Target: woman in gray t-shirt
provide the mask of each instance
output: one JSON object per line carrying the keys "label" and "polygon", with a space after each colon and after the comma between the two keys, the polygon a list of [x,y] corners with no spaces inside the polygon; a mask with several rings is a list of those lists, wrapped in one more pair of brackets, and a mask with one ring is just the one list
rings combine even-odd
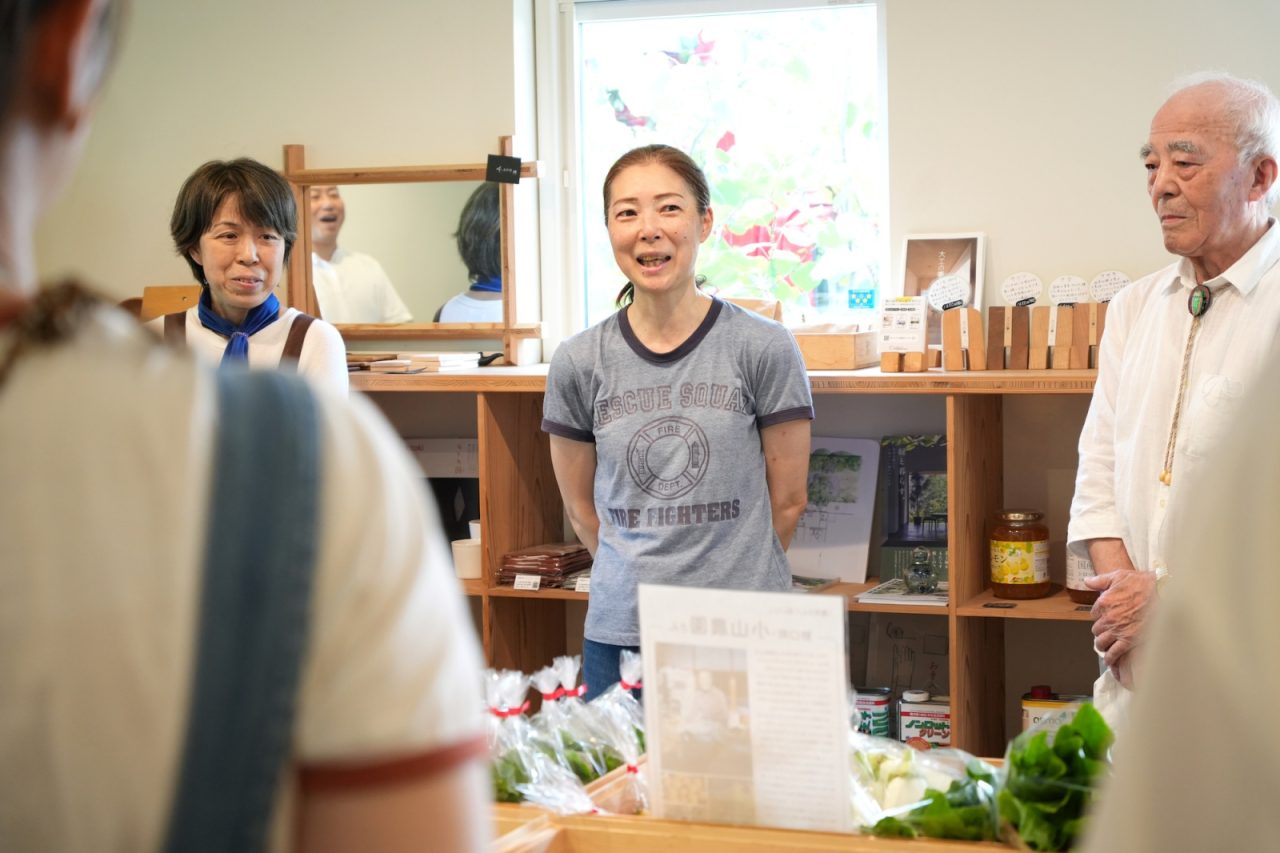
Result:
{"label": "woman in gray t-shirt", "polygon": [[639,583],[781,591],[791,586],[785,551],[806,503],[812,400],[802,359],[792,336],[783,326],[702,292],[694,272],[699,246],[711,234],[713,219],[706,176],[686,154],[663,144],[629,151],[612,166],[604,182],[604,209],[614,256],[628,282],[619,297],[620,311],[560,344],[550,366],[542,427],[550,434],[552,460],[569,520],[595,558],[584,643],[584,676],[590,698],[617,682],[619,652],[639,645],[636,590]]}

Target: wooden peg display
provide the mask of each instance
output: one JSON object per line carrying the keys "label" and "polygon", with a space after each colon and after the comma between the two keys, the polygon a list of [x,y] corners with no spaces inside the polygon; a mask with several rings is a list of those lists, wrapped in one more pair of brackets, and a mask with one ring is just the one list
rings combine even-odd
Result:
{"label": "wooden peg display", "polygon": [[1034,370],[1048,369],[1049,332],[1052,308],[1048,306],[1032,306],[1030,313],[1030,338],[1028,356],[1028,368]]}
{"label": "wooden peg display", "polygon": [[1090,359],[1090,344],[1091,322],[1096,322],[1096,303],[1076,303],[1073,309],[1072,332],[1070,359],[1070,369],[1085,369],[1089,367]]}
{"label": "wooden peg display", "polygon": [[1050,368],[1056,370],[1064,370],[1070,368],[1070,355],[1073,336],[1073,321],[1074,315],[1073,306],[1061,306],[1054,306],[1054,327],[1052,337],[1050,356]]}
{"label": "wooden peg display", "polygon": [[1089,367],[1097,369],[1098,365],[1098,354],[1099,344],[1104,331],[1105,319],[1108,303],[1095,304],[1096,312],[1091,312],[1089,336]]}
{"label": "wooden peg display", "polygon": [[987,361],[985,341],[980,312],[972,308],[960,307],[944,311],[942,317],[943,348],[942,352],[943,368],[949,371],[973,370],[978,371],[985,370]]}
{"label": "wooden peg display", "polygon": [[1008,358],[1006,364],[1008,369],[1027,370],[1028,366],[1030,335],[1030,308],[1026,306],[1015,306],[1007,309],[1012,315],[1012,320],[1009,324],[1011,329]]}
{"label": "wooden peg display", "polygon": [[987,357],[987,362],[986,366],[988,370],[1001,370],[1005,368],[1010,340],[1012,315],[1002,306],[993,306],[988,310]]}

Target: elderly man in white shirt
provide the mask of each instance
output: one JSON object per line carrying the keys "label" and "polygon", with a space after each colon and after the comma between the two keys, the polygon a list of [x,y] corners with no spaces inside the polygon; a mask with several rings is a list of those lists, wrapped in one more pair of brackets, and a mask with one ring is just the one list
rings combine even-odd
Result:
{"label": "elderly man in white shirt", "polygon": [[345,221],[345,203],[337,186],[313,186],[308,190],[311,213],[313,284],[322,318],[331,323],[408,323],[414,318],[379,262],[371,256],[339,247],[337,243],[339,233]]}
{"label": "elderly man in white shirt", "polygon": [[[1128,286],[1112,302],[1100,348],[1098,378],[1079,444],[1079,466],[1068,534],[1069,549],[1090,558],[1098,574],[1088,584],[1101,593],[1093,609],[1095,646],[1107,667],[1095,686],[1095,701],[1114,726],[1122,722],[1133,686],[1132,654],[1138,646],[1158,586],[1182,556],[1160,548],[1167,513],[1185,499],[1185,482],[1220,450],[1221,436],[1245,405],[1244,389],[1271,365],[1265,358],[1280,326],[1280,237],[1268,212],[1280,191],[1276,182],[1280,145],[1280,101],[1262,84],[1221,74],[1195,76],[1178,87],[1153,118],[1148,142],[1141,147],[1151,201],[1160,223],[1165,247],[1181,260]],[[1222,566],[1225,575],[1248,567]]]}

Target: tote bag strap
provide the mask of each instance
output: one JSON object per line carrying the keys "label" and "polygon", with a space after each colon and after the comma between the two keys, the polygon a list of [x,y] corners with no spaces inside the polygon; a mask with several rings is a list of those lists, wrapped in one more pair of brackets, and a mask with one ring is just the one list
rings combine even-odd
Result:
{"label": "tote bag strap", "polygon": [[183,753],[164,849],[173,853],[264,850],[278,783],[290,756],[299,676],[307,642],[320,484],[319,422],[314,400],[301,380],[278,372],[217,371],[219,406],[212,496],[199,611],[198,640]]}

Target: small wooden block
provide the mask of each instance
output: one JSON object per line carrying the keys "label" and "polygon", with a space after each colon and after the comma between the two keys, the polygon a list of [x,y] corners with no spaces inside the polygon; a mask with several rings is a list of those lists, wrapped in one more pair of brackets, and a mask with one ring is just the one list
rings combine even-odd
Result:
{"label": "small wooden block", "polygon": [[1011,330],[1007,368],[1024,370],[1028,369],[1029,359],[1030,327],[1030,309],[1026,306],[1016,306],[1009,309],[1012,315]]}
{"label": "small wooden block", "polygon": [[1042,370],[1048,368],[1048,358],[1050,313],[1052,309],[1048,306],[1035,306],[1031,308],[1030,341],[1028,359],[1028,368],[1034,370]]}
{"label": "small wooden block", "polygon": [[941,367],[942,361],[942,352],[941,348],[930,347],[925,355],[927,368],[937,368]]}
{"label": "small wooden block", "polygon": [[903,354],[902,367],[902,372],[921,373],[926,372],[933,357],[938,351],[934,350],[926,352],[909,352]]}
{"label": "small wooden block", "polygon": [[969,343],[968,350],[968,369],[972,371],[985,371],[987,367],[987,353],[986,340],[982,321],[981,312],[973,308],[964,308],[965,314],[967,318]]}
{"label": "small wooden block", "polygon": [[1003,306],[993,306],[988,311],[987,358],[985,367],[989,370],[999,370],[1004,369],[1007,355],[1006,326],[1006,318],[1011,318]]}
{"label": "small wooden block", "polygon": [[965,359],[964,348],[961,343],[961,330],[964,308],[954,308],[942,312],[942,359],[943,369],[949,371],[964,371],[965,367]]}
{"label": "small wooden block", "polygon": [[1070,369],[1085,369],[1089,367],[1091,317],[1096,318],[1096,303],[1078,303],[1074,306],[1070,360]]}
{"label": "small wooden block", "polygon": [[1054,306],[1057,314],[1055,329],[1055,338],[1051,345],[1051,369],[1058,370],[1064,370],[1070,367],[1071,344],[1073,339],[1073,326],[1074,312],[1072,306]]}
{"label": "small wooden block", "polygon": [[902,371],[902,354],[895,352],[883,352],[880,357],[880,371],[887,373],[896,373]]}

